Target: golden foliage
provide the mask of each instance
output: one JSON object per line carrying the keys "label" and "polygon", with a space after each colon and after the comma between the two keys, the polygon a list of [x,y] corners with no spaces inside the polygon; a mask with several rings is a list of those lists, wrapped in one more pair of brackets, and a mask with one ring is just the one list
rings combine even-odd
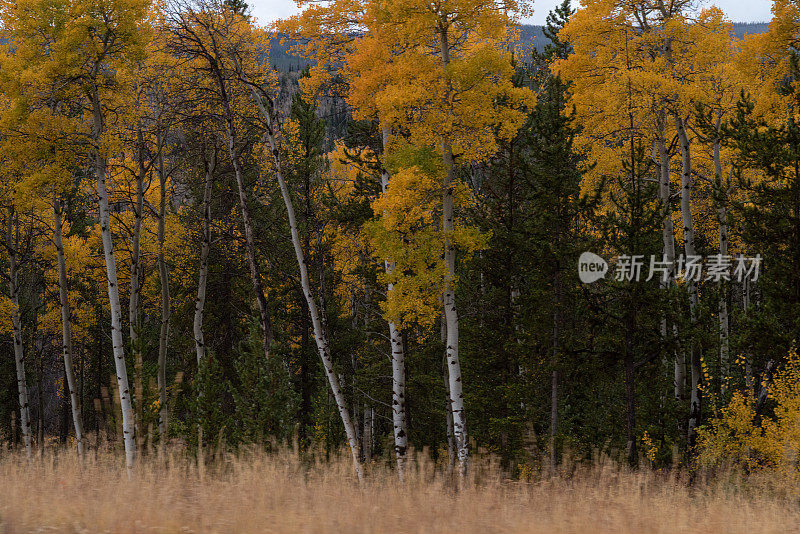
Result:
{"label": "golden foliage", "polygon": [[762,384],[768,388],[768,398],[774,405],[770,413],[766,409],[763,414],[756,414],[756,401],[751,393],[734,392],[730,401],[721,411],[719,416],[712,419],[706,427],[700,429],[698,433],[701,462],[705,465],[732,464],[752,470],[761,468],[775,471],[796,482],[800,480],[800,471],[798,462],[800,450],[800,358],[793,348],[784,366],[776,372],[772,384]]}

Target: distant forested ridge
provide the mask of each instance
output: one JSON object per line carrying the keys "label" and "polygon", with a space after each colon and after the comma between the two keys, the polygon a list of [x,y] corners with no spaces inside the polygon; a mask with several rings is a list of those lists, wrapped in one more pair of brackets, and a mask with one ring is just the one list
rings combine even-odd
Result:
{"label": "distant forested ridge", "polygon": [[[273,66],[280,71],[288,72],[301,71],[307,63],[307,59],[292,54],[290,50],[294,43],[281,37],[276,37],[271,40],[270,47],[270,59]],[[537,25],[521,25],[521,37],[524,47],[530,46],[541,52],[550,41],[544,34],[543,26]],[[767,31],[768,24],[764,22],[735,22],[733,26],[733,31],[737,38],[741,39],[746,35],[763,33]]]}

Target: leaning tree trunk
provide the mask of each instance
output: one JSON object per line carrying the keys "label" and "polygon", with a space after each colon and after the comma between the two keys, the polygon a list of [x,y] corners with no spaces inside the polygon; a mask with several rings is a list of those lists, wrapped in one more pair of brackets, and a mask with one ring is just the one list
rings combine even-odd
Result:
{"label": "leaning tree trunk", "polygon": [[[132,241],[130,271],[130,290],[128,314],[130,345],[134,354],[134,387],[136,406],[134,414],[137,440],[141,441],[143,434],[142,422],[144,410],[143,365],[142,349],[140,335],[141,326],[140,319],[141,237],[144,197],[143,182],[146,171],[144,159],[144,142],[142,134],[141,125],[137,127],[138,167],[136,177],[136,201],[134,209],[134,223]],[[136,443],[140,449],[143,443]]]}
{"label": "leaning tree trunk", "polygon": [[[728,286],[723,278],[719,280],[719,329],[721,380],[721,392],[724,396],[727,389],[727,382],[730,375],[729,342],[729,318],[727,302],[727,290]],[[720,150],[720,141],[717,137],[714,141],[714,166],[720,198],[718,202],[717,212],[719,228],[719,255],[724,260],[728,253],[727,201],[727,185],[723,183]],[[719,130],[719,118],[716,126]]]}
{"label": "leaning tree trunk", "polygon": [[210,251],[211,235],[211,214],[210,205],[213,181],[216,164],[216,156],[212,153],[211,159],[206,163],[205,176],[205,185],[202,203],[203,221],[203,228],[198,279],[198,285],[193,324],[193,330],[196,354],[198,366],[200,366],[205,357],[206,351],[203,328],[204,311],[206,299],[208,272],[208,260]]}
{"label": "leaning tree trunk", "polygon": [[[315,298],[311,290],[307,264],[304,255],[302,244],[297,226],[296,217],[290,192],[283,176],[282,167],[276,139],[275,123],[270,112],[266,108],[262,99],[255,86],[247,82],[251,87],[254,99],[266,123],[267,130],[266,135],[278,182],[287,212],[292,242],[300,272],[302,290],[306,300],[310,315],[315,339],[319,354],[344,427],[350,448],[355,471],[359,480],[363,481],[363,471],[359,456],[359,441],[340,383],[333,366],[327,334],[320,315]],[[239,74],[247,81],[243,73]]]}
{"label": "leaning tree trunk", "polygon": [[32,434],[28,392],[26,379],[24,350],[22,338],[22,322],[19,304],[19,293],[17,263],[17,253],[14,238],[14,223],[15,213],[12,206],[8,215],[6,242],[9,255],[9,295],[13,307],[12,318],[14,353],[16,371],[21,430],[27,458],[32,459]]}
{"label": "leaning tree trunk", "polygon": [[[289,190],[279,167],[276,173],[284,202],[287,210],[293,246],[300,271],[302,289],[308,305],[318,351],[345,429],[352,455],[355,469],[359,480],[364,479],[358,453],[359,449],[357,435],[337,376],[333,368],[333,362],[331,358],[327,333],[323,327],[321,318],[313,295],[311,291],[306,261],[304,256],[297,226],[295,214]],[[276,147],[272,152],[278,166],[280,164]]]}
{"label": "leaning tree trunk", "polygon": [[[404,478],[408,444],[406,406],[405,393],[406,388],[405,367],[405,351],[401,331],[391,319],[388,323],[391,349],[392,373],[392,403],[393,429],[397,470],[401,482]],[[381,190],[385,195],[390,178],[389,172],[384,168],[381,174]],[[389,133],[387,128],[383,128],[382,135],[384,154],[387,148]],[[385,260],[384,266],[387,273],[391,273],[395,267],[393,261]],[[389,283],[387,288],[390,293],[394,284]]]}
{"label": "leaning tree trunk", "polygon": [[[681,198],[681,209],[684,238],[684,247],[687,263],[690,257],[696,256],[691,208],[691,149],[684,122],[682,118],[676,115],[675,123],[679,141],[682,163]],[[690,346],[689,351],[691,374],[690,409],[687,430],[688,446],[693,447],[700,416],[700,392],[699,387],[701,374],[699,353],[690,335]],[[687,280],[687,287],[689,295],[691,322],[694,323],[696,319],[698,300],[697,286],[694,280]]]}
{"label": "leaning tree trunk", "polygon": [[[453,190],[455,178],[455,168],[451,144],[447,138],[442,143],[442,152],[445,175],[443,186],[442,215],[444,239],[444,258],[448,275],[443,293],[443,305],[447,330],[446,350],[454,431],[454,436],[458,462],[459,475],[463,480],[466,476],[469,457],[466,422],[462,384],[461,366],[459,356],[459,324],[455,298],[455,250],[452,240],[454,229],[454,203]],[[442,66],[445,71],[450,63],[448,35],[447,29],[440,29],[440,45]]]}
{"label": "leaning tree trunk", "polygon": [[95,169],[99,202],[99,214],[107,277],[109,302],[111,318],[111,337],[122,418],[122,427],[127,469],[130,477],[135,462],[136,450],[134,439],[133,411],[126,364],[121,322],[121,311],[116,264],[110,222],[109,198],[107,188],[107,158],[103,155],[100,146],[104,129],[103,118],[100,99],[96,86],[90,95],[93,112],[93,140],[95,144]]}
{"label": "leaning tree trunk", "polygon": [[56,196],[54,200],[54,240],[57,258],[62,329],[62,347],[65,372],[71,407],[73,422],[76,438],[78,455],[83,456],[84,452],[84,445],[83,426],[81,408],[76,389],[76,382],[73,365],[73,346],[72,342],[70,308],[66,263],[63,249],[62,228],[62,203]]}
{"label": "leaning tree trunk", "polygon": [[159,392],[159,401],[160,413],[158,430],[162,440],[166,437],[168,426],[167,386],[166,381],[166,362],[169,333],[169,325],[171,314],[171,302],[169,286],[169,275],[164,252],[166,212],[166,198],[167,192],[163,153],[163,140],[159,131],[158,148],[158,169],[160,188],[160,195],[158,233],[158,264],[161,292],[161,324],[160,328],[157,384]]}
{"label": "leaning tree trunk", "polygon": [[259,315],[264,355],[268,364],[270,358],[270,350],[273,338],[273,332],[266,298],[257,261],[254,239],[254,232],[249,208],[247,202],[247,197],[237,144],[238,137],[236,124],[224,76],[219,70],[219,66],[214,65],[217,86],[220,91],[228,143],[228,150],[232,163],[238,191],[239,206],[242,216],[245,234],[246,255],[253,288],[259,307]]}

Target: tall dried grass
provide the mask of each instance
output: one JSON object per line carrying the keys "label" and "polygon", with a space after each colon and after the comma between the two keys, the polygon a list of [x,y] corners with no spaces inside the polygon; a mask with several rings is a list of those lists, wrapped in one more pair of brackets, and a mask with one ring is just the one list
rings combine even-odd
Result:
{"label": "tall dried grass", "polygon": [[171,532],[223,533],[246,532],[322,533],[327,532],[448,532],[471,533],[504,532],[566,532],[663,533],[686,532],[798,532],[800,509],[792,499],[773,492],[761,494],[731,480],[701,481],[689,487],[680,477],[643,470],[632,472],[606,461],[562,475],[530,482],[510,481],[490,462],[475,462],[471,481],[456,493],[443,472],[419,454],[404,484],[399,484],[390,468],[372,464],[366,483],[359,487],[346,458],[310,465],[289,452],[268,454],[252,450],[225,456],[199,469],[193,457],[175,451],[143,457],[130,481],[118,454],[90,454],[81,462],[68,450],[48,450],[30,463],[18,454],[3,453],[0,457],[0,531],[7,533],[32,532],[112,532],[116,533]]}

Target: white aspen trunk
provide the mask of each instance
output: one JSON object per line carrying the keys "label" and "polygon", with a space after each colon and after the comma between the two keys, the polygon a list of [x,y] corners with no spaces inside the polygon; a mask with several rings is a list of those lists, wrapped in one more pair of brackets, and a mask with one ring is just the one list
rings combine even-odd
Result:
{"label": "white aspen trunk", "polygon": [[84,456],[84,437],[81,407],[77,396],[76,383],[73,365],[73,348],[71,332],[71,318],[66,263],[63,249],[62,228],[62,206],[60,200],[55,196],[54,201],[54,241],[58,266],[59,292],[62,328],[62,351],[73,422],[76,437],[77,451],[80,457]]}
{"label": "white aspen trunk", "polygon": [[199,367],[205,357],[206,351],[203,328],[204,310],[206,298],[208,271],[208,259],[210,251],[211,235],[211,214],[210,205],[214,173],[216,165],[216,155],[212,153],[211,159],[207,162],[205,173],[205,185],[202,203],[203,219],[203,231],[200,255],[200,262],[198,278],[198,285],[193,324],[193,330],[197,361]]}
{"label": "white aspen trunk", "polygon": [[[461,367],[459,356],[459,324],[455,298],[455,250],[451,237],[454,230],[454,209],[453,186],[455,170],[452,149],[448,139],[442,141],[442,151],[445,174],[443,186],[442,214],[444,238],[444,260],[447,267],[448,275],[443,293],[443,305],[447,330],[446,349],[455,444],[457,454],[459,475],[462,480],[466,478],[469,457],[468,442],[462,385]],[[448,28],[440,28],[440,46],[443,71],[447,69],[450,61],[449,56]]]}
{"label": "white aspen trunk", "polygon": [[107,159],[102,154],[100,145],[104,127],[100,98],[96,86],[90,94],[93,111],[93,140],[96,144],[95,153],[95,169],[99,201],[99,211],[101,231],[107,275],[108,291],[111,319],[111,336],[120,404],[122,415],[122,428],[128,475],[132,477],[132,470],[135,462],[136,450],[134,439],[133,409],[131,400],[121,325],[121,311],[116,264],[110,225],[109,201],[107,187]]}
{"label": "white aspen trunk", "polygon": [[[721,380],[721,393],[725,395],[727,388],[727,380],[730,376],[729,341],[729,319],[727,301],[727,285],[724,280],[720,279],[719,288],[719,329]],[[715,172],[720,195],[717,211],[719,227],[719,254],[724,257],[728,255],[727,199],[727,184],[723,183],[720,150],[720,142],[718,138],[714,140],[714,160]],[[717,129],[719,130],[719,119],[717,119]]]}
{"label": "white aspen trunk", "polygon": [[158,137],[158,169],[160,189],[159,219],[158,226],[158,263],[161,292],[161,324],[159,338],[159,347],[157,384],[159,392],[159,405],[160,411],[158,428],[160,437],[165,439],[168,428],[168,417],[166,371],[166,362],[169,333],[169,325],[171,314],[171,302],[169,286],[169,275],[164,252],[166,212],[166,197],[167,193],[163,154],[164,146],[160,131]]}
{"label": "white aspen trunk", "polygon": [[[683,119],[675,114],[675,123],[679,140],[682,162],[681,199],[681,209],[684,237],[684,248],[687,259],[695,254],[693,226],[691,207],[691,152],[690,145]],[[699,425],[700,411],[700,396],[699,385],[701,374],[699,354],[692,341],[689,351],[691,375],[690,410],[687,431],[688,445],[693,446],[697,426]],[[695,281],[689,280],[687,286],[689,296],[691,320],[694,324],[696,318],[698,299],[697,287]]]}
{"label": "white aspen trunk", "polygon": [[[675,250],[674,229],[672,214],[670,207],[671,183],[670,157],[666,147],[666,142],[663,131],[664,127],[660,123],[657,141],[658,158],[660,166],[659,185],[659,198],[665,213],[662,228],[662,236],[663,256],[670,266],[670,271],[667,282],[661,282],[664,289],[671,287],[675,280],[674,263],[676,254]],[[676,400],[681,401],[685,398],[686,367],[685,356],[676,350],[674,361],[674,396]],[[666,319],[662,319],[662,335],[667,336],[667,328]]]}
{"label": "white aspen trunk", "polygon": [[17,266],[17,254],[14,236],[14,223],[15,213],[12,206],[8,215],[6,242],[9,255],[9,296],[13,306],[12,321],[15,365],[16,369],[18,396],[18,401],[20,409],[20,425],[27,458],[31,460],[33,455],[32,444],[32,432],[30,415],[29,400],[25,369],[25,358],[22,337],[22,322],[19,304],[19,292]]}
{"label": "white aspen trunk", "polygon": [[136,203],[134,209],[134,225],[132,239],[130,274],[130,292],[128,313],[130,342],[134,355],[134,386],[136,407],[135,412],[135,424],[137,443],[137,447],[141,449],[143,434],[142,426],[143,402],[143,360],[141,342],[139,335],[141,326],[140,321],[140,285],[141,271],[140,267],[141,253],[141,233],[144,199],[143,182],[146,171],[144,161],[144,143],[142,133],[141,124],[137,127],[138,167],[136,178]]}
{"label": "white aspen trunk", "polygon": [[[443,376],[446,398],[446,424],[447,440],[448,462],[448,474],[452,475],[455,465],[456,452],[454,435],[453,430],[453,423],[452,406],[450,394],[449,376],[446,351],[443,360]],[[446,322],[443,314],[440,320],[441,324],[441,343],[446,346],[447,338],[447,333]]]}
{"label": "white aspen trunk", "polygon": [[321,360],[345,430],[352,455],[355,470],[359,481],[363,480],[362,466],[359,460],[357,435],[337,376],[334,370],[327,337],[327,332],[324,330],[315,299],[311,291],[306,261],[304,256],[297,226],[295,214],[290,193],[282,175],[278,153],[274,143],[274,138],[270,137],[270,143],[276,166],[276,173],[284,202],[287,210],[293,246],[300,271],[302,288],[310,313],[316,343]]}
{"label": "white aspen trunk", "polygon": [[[405,354],[402,335],[394,322],[388,321],[391,349],[393,397],[392,401],[393,429],[396,461],[398,476],[401,482],[404,478],[408,444],[406,407],[405,394],[406,389],[405,368]],[[385,195],[390,177],[389,172],[384,168],[381,174],[381,183],[382,191]],[[385,154],[388,145],[389,131],[384,127],[382,131],[382,140]],[[395,267],[394,263],[387,259],[384,263],[386,272],[391,274]],[[387,288],[390,293],[394,284],[389,283]]]}
{"label": "white aspen trunk", "polygon": [[314,333],[315,340],[322,363],[343,424],[351,451],[355,471],[360,482],[363,481],[363,472],[359,457],[359,445],[355,427],[351,418],[338,377],[334,370],[327,335],[314,297],[311,291],[307,265],[304,255],[302,244],[297,227],[295,211],[289,190],[283,176],[282,167],[275,134],[275,125],[271,115],[265,107],[263,102],[255,87],[251,85],[253,97],[266,122],[267,130],[266,134],[272,159],[275,166],[275,172],[287,212],[292,242],[301,276],[301,285],[308,307]]}
{"label": "white aspen trunk", "polygon": [[455,278],[455,251],[451,238],[454,228],[454,206],[452,182],[454,175],[454,167],[452,153],[449,143],[444,142],[443,147],[444,160],[447,171],[444,186],[443,203],[444,258],[448,272],[448,277],[443,295],[443,303],[445,319],[447,329],[446,342],[446,350],[449,380],[451,408],[453,419],[453,430],[457,457],[459,476],[465,479],[469,460],[466,423],[459,354],[459,324],[456,306],[454,282]]}

